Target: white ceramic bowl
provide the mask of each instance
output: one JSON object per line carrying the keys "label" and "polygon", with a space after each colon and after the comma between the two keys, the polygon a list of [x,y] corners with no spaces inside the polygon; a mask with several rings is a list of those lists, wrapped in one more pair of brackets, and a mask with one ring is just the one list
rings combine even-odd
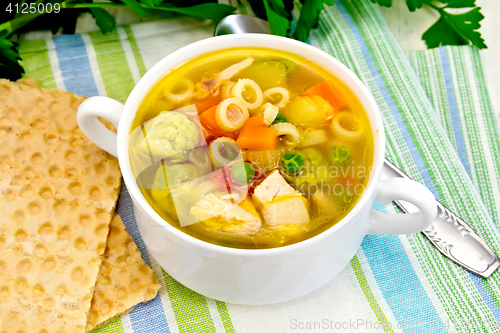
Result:
{"label": "white ceramic bowl", "polygon": [[[106,97],[91,97],[81,104],[78,111],[78,123],[84,134],[103,149],[118,157],[125,183],[134,203],[135,215],[141,235],[150,253],[171,276],[187,287],[209,297],[224,301],[242,304],[266,304],[284,301],[304,295],[322,286],[340,272],[355,254],[365,235],[372,233],[414,233],[429,227],[436,215],[436,206],[434,197],[426,188],[418,183],[404,179],[381,180],[380,175],[384,160],[385,136],[381,116],[374,99],[356,75],[336,59],[312,46],[286,38],[259,34],[244,34],[209,38],[189,45],[167,56],[148,71],[135,87],[124,105]],[[372,127],[374,142],[374,157],[372,171],[364,192],[353,209],[338,223],[319,235],[289,246],[269,249],[236,249],[211,244],[192,237],[173,227],[155,212],[142,195],[133,176],[129,160],[128,143],[131,125],[141,101],[158,80],[176,66],[205,53],[222,49],[248,46],[263,47],[291,52],[313,61],[333,73],[351,88],[365,109]],[[407,215],[388,215],[375,211],[372,205],[375,198],[386,204],[393,200],[400,199],[413,203],[421,212]],[[97,115],[113,122],[118,131],[117,136],[107,130],[96,120]]]}

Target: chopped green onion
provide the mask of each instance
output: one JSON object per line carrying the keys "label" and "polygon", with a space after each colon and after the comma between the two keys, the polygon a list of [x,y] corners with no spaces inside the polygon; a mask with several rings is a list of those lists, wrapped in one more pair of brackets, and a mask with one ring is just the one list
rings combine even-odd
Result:
{"label": "chopped green onion", "polygon": [[287,75],[289,75],[293,74],[296,70],[297,65],[296,64],[294,61],[288,59],[284,59],[280,61],[286,66],[287,70]]}

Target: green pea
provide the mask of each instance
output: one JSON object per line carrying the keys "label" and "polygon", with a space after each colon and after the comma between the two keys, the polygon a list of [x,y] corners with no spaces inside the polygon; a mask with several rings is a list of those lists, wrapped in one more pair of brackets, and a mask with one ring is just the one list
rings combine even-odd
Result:
{"label": "green pea", "polygon": [[235,181],[240,184],[246,184],[250,182],[254,177],[255,173],[255,170],[251,163],[245,162],[237,162],[231,169],[231,175],[234,181]]}
{"label": "green pea", "polygon": [[287,172],[291,174],[295,174],[299,172],[302,167],[304,166],[304,158],[301,153],[295,152],[291,152],[293,153],[287,153],[281,157],[281,163],[283,167]]}
{"label": "green pea", "polygon": [[335,146],[330,149],[330,150],[328,154],[328,160],[331,165],[336,166],[344,166],[348,165],[351,160],[352,156],[352,155],[351,151],[347,148],[343,146]]}
{"label": "green pea", "polygon": [[288,121],[287,117],[283,114],[282,113],[278,113],[276,117],[272,123],[272,125],[279,123],[287,123]]}

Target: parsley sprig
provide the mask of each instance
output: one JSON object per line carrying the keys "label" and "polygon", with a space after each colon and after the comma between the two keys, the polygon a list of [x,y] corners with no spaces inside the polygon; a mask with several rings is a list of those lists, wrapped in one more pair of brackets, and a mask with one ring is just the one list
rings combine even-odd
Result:
{"label": "parsley sprig", "polygon": [[[440,14],[440,18],[422,35],[422,39],[426,42],[428,48],[434,48],[443,45],[474,45],[481,49],[487,47],[478,30],[481,26],[479,22],[484,18],[480,11],[481,7],[476,7],[475,0],[406,0],[407,7],[412,12],[423,7],[425,5],[431,7]],[[386,7],[392,7],[392,0],[370,0],[373,2]],[[453,10],[470,8],[472,9],[464,13],[456,14],[452,13],[449,9]]]}
{"label": "parsley sprig", "polygon": [[[14,34],[34,30],[51,29],[55,34],[62,25],[64,33],[72,33],[70,19],[75,20],[80,13],[87,12],[91,13],[102,33],[109,33],[116,29],[116,20],[105,8],[118,7],[128,7],[142,17],[156,16],[165,17],[180,15],[217,21],[234,12],[237,8],[229,5],[217,3],[217,0],[15,0],[0,5],[0,77],[15,80],[21,77],[24,72],[18,50],[18,44],[12,41]],[[480,8],[475,6],[475,0],[406,0],[408,8],[413,12],[425,5],[435,9],[442,17],[422,35],[429,49],[443,45],[462,45],[473,44],[481,48],[487,48],[478,30],[479,23],[484,17],[480,12]],[[311,30],[317,27],[320,12],[327,6],[332,6],[335,0],[247,0],[256,15],[267,20],[272,34],[290,37],[305,42],[309,37]],[[13,10],[16,5],[20,8],[33,6],[38,9],[34,12],[23,13]],[[64,14],[47,13],[48,4],[53,8],[58,5]],[[473,8],[469,11],[461,14],[454,14],[448,10],[455,8]],[[370,0],[388,8],[392,5],[392,0]],[[10,5],[10,13],[3,7]]]}

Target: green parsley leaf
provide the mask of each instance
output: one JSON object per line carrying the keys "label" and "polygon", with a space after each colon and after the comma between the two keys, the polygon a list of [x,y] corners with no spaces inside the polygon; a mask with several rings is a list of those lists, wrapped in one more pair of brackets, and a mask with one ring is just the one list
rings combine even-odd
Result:
{"label": "green parsley leaf", "polygon": [[[441,45],[468,45],[471,43],[480,48],[487,48],[478,29],[480,26],[479,22],[485,17],[480,12],[480,7],[475,7],[475,0],[406,0],[407,7],[412,12],[417,9],[422,8],[424,4],[434,9],[439,12],[441,16],[421,37],[426,43],[429,48],[439,47]],[[446,11],[447,8],[474,8],[468,12],[460,14],[452,14]],[[378,3],[380,6],[391,7],[393,0],[370,0],[374,3]]]}
{"label": "green parsley leaf", "polygon": [[139,15],[143,17],[147,17],[149,16],[147,12],[143,9],[140,3],[139,3],[135,0],[119,0],[128,6],[133,10]]}
{"label": "green parsley leaf", "polygon": [[162,0],[139,0],[140,3],[146,6],[153,7],[153,6],[157,6],[161,4]]}
{"label": "green parsley leaf", "polygon": [[440,8],[437,10],[441,13],[441,18],[423,34],[422,38],[426,43],[429,48],[437,47],[441,45],[468,45],[470,40],[470,42],[480,48],[487,48],[480,34],[477,30],[480,26],[480,22],[484,17],[480,12],[480,8],[476,7],[470,11],[462,14],[451,14]]}
{"label": "green parsley leaf", "polygon": [[287,16],[282,16],[286,11],[282,0],[263,0],[269,25],[271,33],[275,35],[282,36],[286,36],[289,31],[290,27],[290,22]]}
{"label": "green parsley leaf", "polygon": [[406,2],[408,9],[412,12],[413,12],[417,9],[418,9],[422,8],[423,4],[423,1],[421,0],[406,0]]}
{"label": "green parsley leaf", "polygon": [[211,19],[215,21],[218,21],[234,12],[236,8],[232,6],[224,4],[210,3],[201,4],[187,7],[178,7],[168,4],[164,4],[160,6],[155,6],[153,10],[164,11],[168,11],[200,19]]}
{"label": "green parsley leaf", "polygon": [[100,29],[100,31],[104,34],[114,31],[114,30],[116,26],[116,21],[115,19],[109,12],[102,8],[90,8],[90,11],[95,20],[97,25]]}
{"label": "green parsley leaf", "polygon": [[437,22],[433,25],[422,35],[422,39],[427,43],[428,48],[434,48],[438,47],[442,45],[466,45],[470,43],[465,39],[448,25],[447,21],[441,17]]}
{"label": "green parsley leaf", "polygon": [[392,5],[392,0],[370,0],[374,3],[377,4],[377,2],[380,6],[387,7],[391,7]]}
{"label": "green parsley leaf", "polygon": [[302,7],[297,25],[293,35],[295,39],[305,42],[309,37],[311,29],[317,27],[320,12],[324,9],[324,5],[332,6],[334,4],[334,0],[305,0]]}
{"label": "green parsley leaf", "polygon": [[475,7],[475,0],[452,0],[448,1],[446,8],[464,8]]}
{"label": "green parsley leaf", "polygon": [[18,52],[18,44],[9,40],[7,37],[9,36],[9,32],[5,31],[0,31],[0,77],[8,79],[14,81],[20,78],[25,71],[19,63],[21,59]]}

